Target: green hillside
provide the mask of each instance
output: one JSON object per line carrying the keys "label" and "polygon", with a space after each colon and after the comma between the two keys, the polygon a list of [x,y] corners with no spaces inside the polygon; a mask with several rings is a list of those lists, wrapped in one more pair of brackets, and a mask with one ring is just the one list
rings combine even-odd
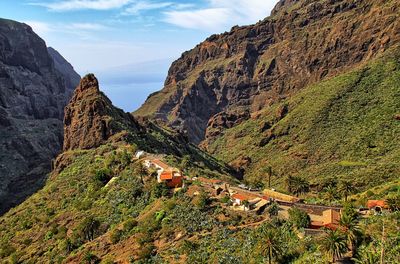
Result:
{"label": "green hillside", "polygon": [[285,178],[290,175],[307,178],[312,184],[321,185],[328,182],[346,179],[354,183],[357,191],[362,191],[372,187],[398,178],[400,174],[400,121],[398,117],[400,113],[400,50],[396,49],[388,52],[382,57],[360,68],[314,85],[295,95],[256,114],[248,121],[228,130],[209,147],[210,152],[227,162],[234,162],[242,157],[249,157],[251,162],[246,169],[245,181],[255,182],[261,179],[266,180],[265,167],[271,166],[274,172],[272,179],[273,186],[281,188]]}

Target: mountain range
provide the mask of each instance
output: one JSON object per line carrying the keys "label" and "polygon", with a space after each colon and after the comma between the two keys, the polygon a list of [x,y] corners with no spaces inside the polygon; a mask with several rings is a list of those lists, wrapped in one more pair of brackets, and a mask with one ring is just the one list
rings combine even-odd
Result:
{"label": "mountain range", "polygon": [[398,0],[281,0],[268,17],[254,25],[233,28],[230,32],[212,36],[181,56],[170,68],[163,89],[150,95],[141,107],[132,114],[115,107],[102,90],[102,82],[90,73],[81,79],[56,50],[47,47],[28,25],[0,19],[0,130],[3,136],[0,140],[1,211],[5,212],[0,218],[0,260],[8,263],[324,263],[398,263],[400,255],[398,234],[400,202],[400,99],[400,6]]}

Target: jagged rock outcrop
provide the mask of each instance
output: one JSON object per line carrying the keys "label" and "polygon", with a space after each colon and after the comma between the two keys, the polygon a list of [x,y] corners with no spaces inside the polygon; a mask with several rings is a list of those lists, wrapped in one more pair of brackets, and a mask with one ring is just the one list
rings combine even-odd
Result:
{"label": "jagged rock outcrop", "polygon": [[113,106],[111,101],[99,90],[99,84],[97,78],[92,74],[88,74],[81,80],[79,85],[76,89],[72,98],[65,110],[64,125],[64,151],[79,149],[89,149],[97,147],[105,143],[111,137],[124,130],[132,132],[139,131],[139,126],[132,116]]}
{"label": "jagged rock outcrop", "polygon": [[[40,37],[36,35],[28,25],[9,20],[0,19],[0,153],[0,214],[22,201],[27,196],[33,193],[42,185],[46,175],[51,170],[51,159],[55,157],[62,148],[62,119],[64,115],[64,108],[71,96],[73,89],[77,84],[73,78],[70,71],[65,74],[61,68],[57,69],[56,64],[48,51],[45,43]],[[68,63],[59,56],[58,61],[59,66]]]}
{"label": "jagged rock outcrop", "polygon": [[219,130],[215,127],[222,115],[238,115],[238,123],[244,118],[236,113],[249,111],[251,115],[275,102],[290,96],[306,86],[360,65],[400,42],[399,1],[369,0],[325,0],[321,1],[303,0],[281,0],[269,17],[255,25],[242,27],[235,27],[229,32],[219,35],[213,35],[190,51],[184,53],[170,68],[164,89],[150,96],[142,107],[135,112],[135,116],[147,116],[180,130],[187,131],[190,140],[195,143],[203,142],[204,147],[224,131],[223,123]]}

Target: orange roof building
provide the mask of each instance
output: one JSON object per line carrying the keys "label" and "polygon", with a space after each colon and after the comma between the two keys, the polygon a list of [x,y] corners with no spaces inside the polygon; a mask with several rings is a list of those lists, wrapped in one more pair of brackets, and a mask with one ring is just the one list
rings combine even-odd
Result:
{"label": "orange roof building", "polygon": [[183,177],[180,172],[171,170],[167,171],[163,171],[158,178],[158,182],[161,183],[161,182],[165,182],[167,186],[171,188],[175,188],[182,187],[183,185]]}
{"label": "orange roof building", "polygon": [[367,206],[369,209],[373,209],[378,207],[382,209],[384,209],[388,208],[386,201],[382,200],[368,200],[367,205]]}
{"label": "orange roof building", "polygon": [[234,193],[231,197],[238,202],[239,202],[240,205],[242,202],[247,200],[247,201],[251,198],[247,196],[242,194],[236,193],[235,195]]}
{"label": "orange roof building", "polygon": [[332,230],[336,230],[337,229],[339,225],[340,217],[341,217],[339,212],[335,210],[330,209],[324,211],[322,216],[321,221],[311,221],[311,223],[310,227],[313,229],[319,229],[324,227]]}

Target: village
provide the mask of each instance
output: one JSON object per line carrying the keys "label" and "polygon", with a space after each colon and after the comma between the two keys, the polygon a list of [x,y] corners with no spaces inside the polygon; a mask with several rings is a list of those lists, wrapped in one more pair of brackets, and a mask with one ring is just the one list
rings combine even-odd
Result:
{"label": "village", "polygon": [[[311,204],[304,203],[300,198],[279,192],[273,189],[263,189],[265,190],[252,189],[242,184],[235,186],[222,180],[203,177],[189,177],[184,175],[179,169],[172,167],[157,157],[138,151],[135,158],[142,160],[145,168],[149,170],[151,169],[157,171],[157,179],[158,183],[163,183],[170,189],[175,192],[180,190],[186,187],[188,196],[197,196],[204,192],[211,198],[217,200],[228,199],[228,209],[251,215],[266,216],[263,220],[249,225],[261,224],[270,218],[266,215],[266,209],[273,204],[277,206],[277,217],[284,219],[289,219],[289,209],[296,208],[307,213],[310,221],[309,226],[304,229],[303,235],[308,235],[315,236],[323,234],[325,229],[335,230],[339,228],[339,224],[343,207]],[[378,214],[389,208],[384,200],[369,200],[365,207],[358,209],[358,214],[362,217],[368,217],[369,215]]]}

